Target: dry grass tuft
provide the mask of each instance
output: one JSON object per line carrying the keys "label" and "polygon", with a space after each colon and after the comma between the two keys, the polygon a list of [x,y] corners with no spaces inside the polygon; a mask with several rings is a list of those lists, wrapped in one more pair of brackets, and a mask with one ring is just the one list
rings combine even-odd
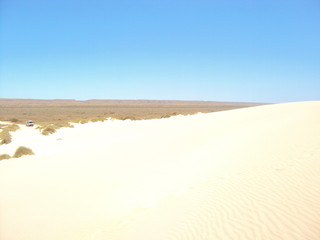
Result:
{"label": "dry grass tuft", "polygon": [[46,124],[38,126],[36,129],[40,129],[41,133],[41,134],[46,136],[54,133],[59,129],[63,127],[66,127],[73,128],[75,127],[68,122],[58,122],[60,123],[52,124]]}
{"label": "dry grass tuft", "polygon": [[3,129],[0,133],[0,145],[7,144],[11,143],[12,139],[12,138],[9,131],[7,129]]}
{"label": "dry grass tuft", "polygon": [[75,127],[68,122],[62,122],[60,123],[53,124],[56,126],[56,130],[57,129],[64,127],[73,128]]}
{"label": "dry grass tuft", "polygon": [[18,158],[25,155],[34,155],[33,151],[30,149],[26,147],[22,146],[21,146],[15,151],[17,152],[15,152],[13,157],[16,158]]}
{"label": "dry grass tuft", "polygon": [[1,154],[0,156],[0,160],[10,159],[11,158],[10,155],[6,154]]}

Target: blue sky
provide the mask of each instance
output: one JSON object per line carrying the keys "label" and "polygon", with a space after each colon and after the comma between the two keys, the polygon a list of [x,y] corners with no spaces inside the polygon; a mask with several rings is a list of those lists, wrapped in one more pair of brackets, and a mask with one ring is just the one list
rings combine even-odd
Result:
{"label": "blue sky", "polygon": [[0,27],[0,98],[81,99],[152,99],[273,102],[320,100],[320,0],[218,0],[129,0],[1,0]]}

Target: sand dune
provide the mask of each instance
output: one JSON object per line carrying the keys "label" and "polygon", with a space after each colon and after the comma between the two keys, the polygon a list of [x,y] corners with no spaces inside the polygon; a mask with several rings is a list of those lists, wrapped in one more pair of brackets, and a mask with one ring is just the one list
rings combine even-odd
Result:
{"label": "sand dune", "polygon": [[25,128],[13,133],[13,143],[0,146],[0,152],[11,154],[21,145],[32,148],[36,155],[0,161],[0,239],[5,240],[171,240],[255,239],[316,240],[320,238],[320,102],[301,102],[270,105],[192,116],[178,116],[167,119],[136,121],[110,121],[77,125],[74,129],[65,128],[50,136],[42,136],[35,129]]}

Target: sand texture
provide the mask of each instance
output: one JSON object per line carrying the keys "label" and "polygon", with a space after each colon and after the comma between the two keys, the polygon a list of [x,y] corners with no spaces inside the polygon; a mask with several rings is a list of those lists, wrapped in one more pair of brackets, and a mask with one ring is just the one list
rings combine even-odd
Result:
{"label": "sand texture", "polygon": [[42,136],[36,129],[23,127],[12,135],[12,143],[0,146],[0,154],[12,154],[17,147],[22,145],[32,149],[36,155],[0,161],[0,240],[249,240],[320,240],[320,102],[299,102],[269,105],[191,116],[178,116],[166,119],[135,121],[110,121],[75,125],[75,128],[64,128],[49,136]]}

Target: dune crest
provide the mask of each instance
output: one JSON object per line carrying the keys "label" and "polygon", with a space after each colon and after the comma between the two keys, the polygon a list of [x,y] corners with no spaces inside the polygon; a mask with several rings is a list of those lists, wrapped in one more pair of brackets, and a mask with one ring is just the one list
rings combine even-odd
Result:
{"label": "dune crest", "polygon": [[11,154],[18,146],[23,145],[32,149],[36,155],[0,161],[0,240],[30,239],[35,240],[131,240],[135,239],[170,240],[254,239],[269,240],[320,239],[320,102],[299,102],[295,103],[278,104],[189,116],[178,116],[167,119],[136,121],[110,121],[78,125],[73,128],[64,128],[49,136],[42,136],[36,129],[24,128],[12,134],[12,143],[0,147],[1,153]]}

